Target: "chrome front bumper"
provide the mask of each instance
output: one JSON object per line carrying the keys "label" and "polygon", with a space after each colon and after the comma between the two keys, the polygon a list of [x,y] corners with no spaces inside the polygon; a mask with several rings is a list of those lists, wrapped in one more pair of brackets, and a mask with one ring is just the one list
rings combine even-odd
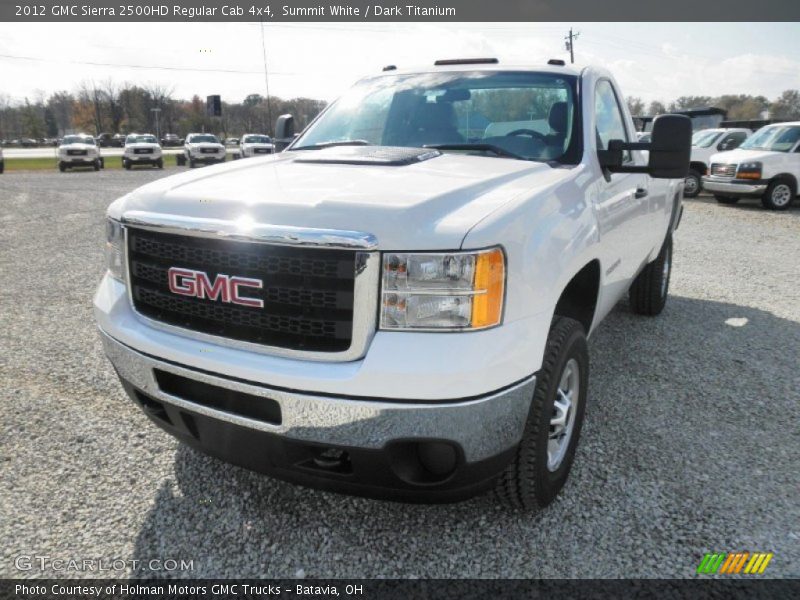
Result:
{"label": "chrome front bumper", "polygon": [[746,195],[762,195],[768,186],[765,184],[732,183],[730,179],[723,179],[705,176],[702,179],[704,190],[717,193],[737,196]]}
{"label": "chrome front bumper", "polygon": [[[498,392],[467,400],[440,402],[396,402],[327,396],[274,388],[229,378],[163,361],[141,353],[119,342],[100,330],[105,351],[121,378],[137,389],[161,402],[189,411],[245,428],[307,442],[378,450],[395,440],[435,439],[452,441],[460,446],[468,464],[495,456],[515,446],[522,436],[535,386],[535,375]],[[154,368],[207,384],[274,400],[281,407],[281,423],[277,425],[222,411],[161,391],[155,377]]]}

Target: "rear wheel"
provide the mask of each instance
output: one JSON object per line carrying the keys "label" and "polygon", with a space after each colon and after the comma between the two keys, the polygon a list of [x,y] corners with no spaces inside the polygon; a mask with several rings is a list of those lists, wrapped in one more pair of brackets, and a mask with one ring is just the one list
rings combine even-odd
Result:
{"label": "rear wheel", "polygon": [[639,315],[655,316],[661,313],[667,300],[672,261],[672,236],[668,234],[657,258],[646,266],[633,282],[629,290],[629,298],[632,310]]}
{"label": "rear wheel", "polygon": [[733,197],[718,195],[714,195],[715,198],[718,203],[723,204],[730,205],[738,203],[739,199],[738,197]]}
{"label": "rear wheel", "polygon": [[544,508],[552,502],[567,480],[573,461],[585,412],[588,384],[588,350],[583,325],[572,319],[556,316],[550,329],[542,367],[538,373],[533,397],[524,432],[513,460],[500,477],[495,488],[496,495],[501,502],[511,507],[533,510]]}
{"label": "rear wheel", "polygon": [[701,174],[694,169],[690,169],[688,174],[685,179],[684,186],[684,197],[693,198],[697,196],[702,189]]}
{"label": "rear wheel", "polygon": [[768,187],[762,199],[762,204],[765,208],[773,210],[785,210],[789,208],[797,192],[796,188],[793,182],[789,180],[779,179],[771,182]]}

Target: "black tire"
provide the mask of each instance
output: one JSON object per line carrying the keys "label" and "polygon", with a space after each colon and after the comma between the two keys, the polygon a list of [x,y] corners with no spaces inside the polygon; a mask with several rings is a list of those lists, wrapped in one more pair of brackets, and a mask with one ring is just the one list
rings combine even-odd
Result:
{"label": "black tire", "polygon": [[649,316],[655,316],[661,313],[666,303],[668,295],[672,261],[672,237],[668,234],[657,258],[646,266],[633,282],[629,290],[629,298],[632,310],[638,314]]}
{"label": "black tire", "polygon": [[[537,374],[536,385],[524,432],[512,461],[499,478],[495,487],[495,493],[499,501],[510,507],[534,511],[541,509],[550,504],[565,484],[574,459],[586,406],[589,366],[586,336],[582,325],[573,319],[556,316],[550,330],[541,370]],[[556,397],[565,369],[573,360],[578,368],[577,406],[574,410],[573,425],[563,456],[553,471],[548,466],[548,444],[551,432],[551,420],[554,414]]]}
{"label": "black tire", "polygon": [[189,168],[193,169],[194,168],[196,167],[196,161],[192,158],[190,157],[188,160]]}
{"label": "black tire", "polygon": [[738,203],[740,198],[736,197],[732,197],[719,195],[713,195],[718,203],[728,205],[732,205]]}
{"label": "black tire", "polygon": [[100,164],[99,160],[95,160],[93,164],[93,168],[95,171],[99,171],[100,169]]}
{"label": "black tire", "polygon": [[131,164],[129,160],[123,159],[122,164],[124,169],[129,170],[131,169]]}
{"label": "black tire", "polygon": [[779,211],[787,210],[791,205],[797,194],[796,184],[792,181],[788,179],[776,179],[770,183],[762,199],[762,206],[767,209]]}
{"label": "black tire", "polygon": [[59,162],[58,167],[60,172],[62,172],[62,173],[66,171],[67,167],[64,162]]}
{"label": "black tire", "polygon": [[159,169],[163,169],[164,167],[163,159],[158,159],[156,162],[156,167]]}
{"label": "black tire", "polygon": [[4,162],[2,161],[0,161],[0,174],[3,174],[4,172]]}
{"label": "black tire", "polygon": [[702,185],[701,174],[694,169],[690,169],[685,179],[684,192],[684,197],[689,198],[693,198],[697,197],[702,189]]}
{"label": "black tire", "polygon": [[104,159],[102,156],[99,160],[99,164],[101,169],[104,169],[105,167]]}

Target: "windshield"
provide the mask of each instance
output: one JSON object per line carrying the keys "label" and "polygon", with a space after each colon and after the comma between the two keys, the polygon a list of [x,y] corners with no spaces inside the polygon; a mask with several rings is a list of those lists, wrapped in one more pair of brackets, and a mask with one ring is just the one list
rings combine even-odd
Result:
{"label": "windshield", "polygon": [[800,139],[800,127],[796,126],[775,126],[762,128],[740,146],[743,149],[751,149],[784,152],[789,152]]}
{"label": "windshield", "polygon": [[63,138],[62,145],[78,144],[82,144],[95,145],[95,141],[92,137],[86,136],[67,135]]}
{"label": "windshield", "polygon": [[155,136],[149,135],[129,135],[126,140],[126,144],[141,143],[145,143],[158,144],[157,140]]}
{"label": "windshield", "polygon": [[378,145],[414,147],[445,145],[475,145],[475,151],[498,157],[505,153],[529,160],[552,161],[574,164],[580,161],[579,120],[575,120],[576,92],[576,77],[545,73],[476,71],[472,72],[441,72],[377,77],[360,82],[329,108],[292,146],[292,151],[347,140]]}
{"label": "windshield", "polygon": [[200,134],[192,136],[189,142],[193,144],[200,143],[220,143],[217,137],[213,135],[209,134]]}
{"label": "windshield", "polygon": [[702,130],[693,134],[692,139],[692,146],[699,147],[710,147],[722,132],[718,130]]}
{"label": "windshield", "polygon": [[252,143],[267,144],[271,143],[271,139],[267,136],[261,135],[248,135],[243,138],[243,143]]}

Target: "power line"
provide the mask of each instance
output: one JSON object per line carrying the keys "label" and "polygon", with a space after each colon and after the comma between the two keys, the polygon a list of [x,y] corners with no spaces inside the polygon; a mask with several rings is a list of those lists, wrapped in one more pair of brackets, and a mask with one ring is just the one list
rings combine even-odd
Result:
{"label": "power line", "polygon": [[[59,60],[27,56],[0,54],[0,58],[64,64],[105,67],[118,67],[136,69],[169,71],[198,72],[233,74],[260,75],[263,71],[250,71],[231,69],[207,68],[185,67],[174,67],[159,65],[144,65],[113,63],[106,63],[87,61],[81,61]],[[299,73],[293,72],[273,72],[273,75],[299,75]]]}

